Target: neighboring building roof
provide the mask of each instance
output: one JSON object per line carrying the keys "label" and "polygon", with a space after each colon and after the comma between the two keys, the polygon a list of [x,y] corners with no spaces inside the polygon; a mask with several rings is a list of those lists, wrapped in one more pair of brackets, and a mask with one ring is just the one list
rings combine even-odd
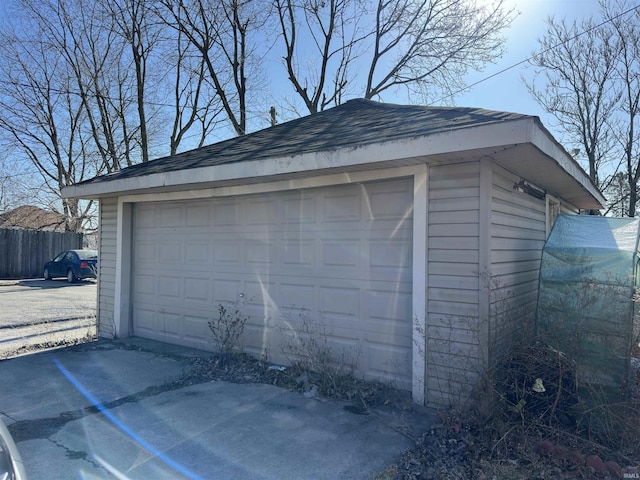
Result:
{"label": "neighboring building roof", "polygon": [[46,231],[53,231],[64,232],[65,228],[66,220],[64,215],[54,212],[45,210],[35,206],[26,205],[28,206],[22,206],[4,213],[0,215],[0,228],[22,229]]}
{"label": "neighboring building roof", "polygon": [[63,189],[63,197],[94,198],[117,194],[156,191],[171,191],[260,182],[280,179],[308,177],[328,172],[346,172],[369,168],[384,168],[402,165],[473,160],[487,156],[503,167],[584,209],[601,208],[605,199],[582,169],[542,125],[538,117],[475,108],[410,106],[380,103],[357,98],[330,109],[268,128],[260,131],[175,155],[128,167]]}

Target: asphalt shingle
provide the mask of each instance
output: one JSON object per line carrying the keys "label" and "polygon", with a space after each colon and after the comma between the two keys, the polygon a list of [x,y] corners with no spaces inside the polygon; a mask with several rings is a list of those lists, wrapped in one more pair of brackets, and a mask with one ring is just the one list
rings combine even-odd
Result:
{"label": "asphalt shingle", "polygon": [[125,178],[139,177],[153,174],[253,160],[266,160],[270,158],[284,158],[296,155],[353,147],[404,138],[418,137],[444,131],[528,118],[526,115],[475,108],[449,107],[434,107],[388,104],[362,99],[355,99],[333,108],[314,114],[270,127],[256,132],[171,156],[160,158],[144,164],[139,164],[82,182],[86,184],[105,182]]}

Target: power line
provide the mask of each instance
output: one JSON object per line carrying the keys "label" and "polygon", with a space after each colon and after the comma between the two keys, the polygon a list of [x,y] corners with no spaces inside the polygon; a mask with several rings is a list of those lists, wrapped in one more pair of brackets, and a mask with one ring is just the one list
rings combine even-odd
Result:
{"label": "power line", "polygon": [[564,41],[549,47],[542,51],[532,55],[527,58],[509,66],[503,69],[477,81],[465,87],[447,95],[439,99],[436,103],[440,103],[447,99],[451,98],[472,88],[484,82],[504,73],[522,64],[528,62],[538,55],[544,54],[580,37],[605,25],[635,10],[640,9],[640,4],[627,10],[588,29],[583,31]]}
{"label": "power line", "polygon": [[[61,89],[54,87],[47,86],[46,90],[59,95],[72,95],[80,97],[87,96],[92,97],[99,96],[94,94],[88,93],[83,94],[79,92],[68,89]],[[41,90],[41,85],[37,84],[29,84],[21,82],[9,80],[0,79],[0,84],[10,85],[15,87],[19,87],[36,90]],[[175,104],[162,103],[145,100],[146,105],[161,107],[175,107]],[[100,97],[113,102],[120,102],[124,99],[126,100],[129,98],[115,98],[108,95],[102,95],[101,93]]]}
{"label": "power line", "polygon": [[[640,9],[640,5],[637,5],[588,29],[581,32],[566,40],[556,44],[498,71],[479,80],[465,87],[441,97],[436,103],[440,103],[491,79],[530,61],[538,55],[544,54],[580,37],[636,10]],[[38,85],[29,84],[12,80],[0,79],[0,84],[3,84],[25,88],[37,89]],[[80,92],[74,91],[70,89],[62,89],[48,86],[47,88],[50,92],[62,95],[70,95],[83,96]],[[169,108],[175,108],[175,104],[164,103],[145,100],[145,104],[151,106]],[[123,100],[119,98],[114,98],[109,95],[101,95],[102,98],[115,102]]]}

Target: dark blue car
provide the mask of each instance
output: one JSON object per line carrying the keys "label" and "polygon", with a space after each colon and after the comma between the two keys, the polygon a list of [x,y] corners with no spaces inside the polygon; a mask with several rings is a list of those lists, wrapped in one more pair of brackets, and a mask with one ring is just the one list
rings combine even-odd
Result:
{"label": "dark blue car", "polygon": [[61,253],[53,259],[46,263],[44,267],[44,276],[45,280],[50,280],[55,277],[66,277],[69,283],[73,283],[79,280],[87,278],[97,278],[97,272],[98,252],[95,250],[70,250]]}

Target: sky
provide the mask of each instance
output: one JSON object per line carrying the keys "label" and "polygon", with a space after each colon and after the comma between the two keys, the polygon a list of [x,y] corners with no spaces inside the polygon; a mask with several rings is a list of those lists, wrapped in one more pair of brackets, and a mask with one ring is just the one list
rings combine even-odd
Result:
{"label": "sky", "polygon": [[[574,147],[564,141],[561,129],[557,127],[554,118],[543,111],[530,95],[522,79],[523,75],[531,77],[533,70],[526,62],[538,47],[538,39],[543,36],[547,28],[544,20],[553,15],[557,19],[565,19],[569,22],[580,21],[589,17],[600,18],[598,0],[504,0],[507,8],[514,8],[518,15],[510,27],[504,32],[506,52],[496,63],[487,65],[482,72],[472,72],[466,78],[467,85],[472,85],[480,81],[463,94],[458,94],[453,101],[455,105],[467,107],[477,107],[493,110],[506,111],[538,116],[547,129],[569,150]],[[268,126],[268,104],[259,106],[261,128]],[[10,2],[0,0],[0,23],[7,19],[7,6]],[[394,98],[385,94],[383,101],[395,103],[407,103],[406,99]],[[230,136],[234,133],[230,130],[222,135],[211,139],[214,142]],[[475,0],[481,3],[493,4],[495,0]],[[452,105],[451,99],[441,102],[444,105]],[[283,66],[279,64],[280,75],[284,75]],[[640,2],[640,0],[628,0],[630,4]],[[506,71],[501,71],[514,65],[518,65]],[[163,150],[162,154],[168,153]]]}
{"label": "sky", "polygon": [[[545,19],[553,15],[557,20],[565,18],[568,22],[579,21],[591,17],[600,18],[598,0],[506,0],[506,5],[515,8],[519,15],[505,34],[507,36],[506,53],[496,64],[489,65],[481,72],[468,75],[466,84],[473,84],[530,57],[537,47],[538,41],[546,31]],[[558,140],[562,141],[562,136],[551,115],[547,114],[532,98],[522,80],[523,76],[532,77],[533,69],[525,63],[474,86],[468,93],[458,95],[454,103],[459,106],[483,108],[539,116],[544,124]]]}
{"label": "sky", "polygon": [[[480,81],[467,92],[457,95],[452,104],[467,107],[474,107],[539,116],[544,124],[559,141],[563,141],[561,130],[556,125],[552,116],[545,113],[528,92],[521,77],[533,75],[533,69],[525,62],[503,73],[498,73],[529,58],[537,47],[537,42],[544,34],[546,30],[545,19],[551,16],[571,22],[585,19],[591,16],[599,18],[599,9],[598,0],[504,0],[507,8],[513,8],[517,13],[517,17],[509,29],[504,32],[506,39],[506,54],[494,64],[487,65],[482,72],[473,72],[466,77],[466,84],[471,85]],[[253,117],[259,113],[259,122],[254,129],[268,127],[268,105],[259,105],[253,113]],[[278,58],[279,65],[271,66],[281,77],[290,95],[291,89],[286,80],[280,56]],[[215,142],[233,135],[233,131],[224,129],[215,134],[211,140]],[[405,98],[396,98],[385,92],[382,100],[393,103],[408,103]],[[7,2],[0,0],[0,22],[6,17]],[[493,4],[495,0],[475,0],[481,3]],[[452,105],[450,98],[440,104]],[[640,0],[630,0],[630,2],[640,2]],[[495,74],[492,78],[481,81]]]}

